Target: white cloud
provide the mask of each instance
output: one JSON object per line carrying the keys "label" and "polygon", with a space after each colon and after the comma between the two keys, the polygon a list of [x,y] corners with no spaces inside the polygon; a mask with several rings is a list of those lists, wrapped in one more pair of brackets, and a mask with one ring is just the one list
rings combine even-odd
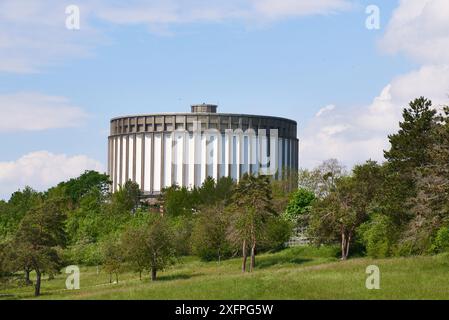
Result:
{"label": "white cloud", "polygon": [[[348,8],[350,0],[228,0],[140,0],[121,1],[99,0],[79,0],[74,2],[67,0],[1,0],[0,5],[0,72],[21,73],[39,72],[44,66],[60,63],[62,59],[83,57],[92,55],[95,47],[107,42],[102,27],[93,27],[95,19],[123,25],[143,24],[148,26],[149,30],[155,33],[166,33],[171,25],[201,22],[215,23],[230,20],[261,22],[297,16],[334,13]],[[66,5],[77,4],[80,8],[81,30],[67,30],[65,26],[66,15],[65,11]]]}
{"label": "white cloud", "polygon": [[90,10],[89,6],[85,5],[86,1],[79,1],[82,10],[81,21],[82,29],[75,31],[66,29],[65,24],[66,16],[65,7],[71,2],[56,0],[1,0],[0,5],[0,72],[21,73],[34,73],[39,71],[42,66],[54,65],[60,63],[62,59],[82,57],[91,55],[91,48],[101,40],[97,31],[91,28],[87,22]]}
{"label": "white cloud", "polygon": [[53,186],[62,181],[76,177],[86,170],[96,170],[100,172],[104,170],[103,165],[99,162],[83,155],[73,156],[71,157],[64,154],[53,154],[47,151],[39,151],[25,155],[15,161],[7,162],[0,162],[0,198],[7,199],[13,192],[28,186],[41,191],[45,190]]}
{"label": "white cloud", "polygon": [[383,89],[379,96],[369,105],[354,109],[341,111],[336,108],[325,107],[310,121],[300,135],[301,151],[301,167],[312,168],[327,158],[337,158],[348,166],[363,162],[369,159],[383,161],[383,150],[390,148],[387,136],[397,131],[399,122],[402,117],[402,109],[408,105],[409,101],[417,97],[422,96],[432,99],[435,107],[441,106],[449,103],[449,66],[423,66],[419,70],[397,77]]}
{"label": "white cloud", "polygon": [[313,167],[323,160],[334,157],[339,159],[349,166],[366,161],[370,158],[374,160],[383,161],[383,150],[389,148],[387,135],[397,131],[399,122],[402,118],[402,109],[407,106],[410,100],[422,96],[431,99],[436,107],[449,104],[449,0],[401,0],[391,19],[388,24],[386,32],[380,42],[381,48],[386,52],[394,54],[401,53],[417,61],[422,64],[420,69],[395,77],[369,105],[349,110],[340,110],[328,106],[319,111],[315,117],[305,128],[301,135],[301,166],[306,167]]}
{"label": "white cloud", "polygon": [[401,0],[400,4],[394,13],[388,25],[386,33],[380,43],[383,50],[390,53],[403,53],[419,62],[433,64],[449,63],[449,1],[445,0]]}
{"label": "white cloud", "polygon": [[82,109],[71,105],[66,98],[57,96],[50,96],[37,93],[16,93],[18,94],[0,95],[0,132],[23,131],[32,131],[56,128],[61,128],[78,126],[85,120],[87,116]]}
{"label": "white cloud", "polygon": [[330,111],[334,110],[335,109],[335,105],[329,105],[325,107],[320,109],[316,114],[316,117],[319,117]]}

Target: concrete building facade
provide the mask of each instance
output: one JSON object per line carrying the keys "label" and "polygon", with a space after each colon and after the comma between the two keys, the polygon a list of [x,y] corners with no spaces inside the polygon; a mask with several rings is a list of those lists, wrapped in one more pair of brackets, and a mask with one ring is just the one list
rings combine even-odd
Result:
{"label": "concrete building facade", "polygon": [[163,188],[177,185],[192,188],[200,185],[209,176],[217,180],[224,176],[229,176],[238,181],[246,173],[271,175],[278,179],[282,178],[282,169],[298,170],[299,153],[296,122],[285,118],[252,115],[217,113],[217,105],[202,104],[191,106],[191,113],[165,113],[119,117],[111,120],[108,154],[108,172],[113,182],[113,192],[129,180],[137,182],[146,196],[154,196],[160,193]]}

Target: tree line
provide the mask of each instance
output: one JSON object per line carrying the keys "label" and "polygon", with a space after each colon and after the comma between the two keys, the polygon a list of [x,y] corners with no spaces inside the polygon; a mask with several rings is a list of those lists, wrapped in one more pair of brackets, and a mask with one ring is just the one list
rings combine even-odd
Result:
{"label": "tree line", "polygon": [[399,131],[389,136],[390,149],[384,151],[385,162],[381,164],[371,160],[355,166],[350,172],[345,172],[344,167],[335,160],[326,161],[323,165],[313,170],[301,170],[299,179],[301,191],[302,211],[297,220],[298,224],[306,228],[309,238],[316,244],[339,244],[341,248],[341,258],[346,260],[351,253],[376,257],[401,256],[440,253],[449,249],[449,108],[445,107],[438,109],[432,106],[432,102],[423,96],[412,101],[403,111],[403,118],[399,125]]}
{"label": "tree line", "polygon": [[[113,194],[109,192],[111,183],[108,176],[90,170],[79,177],[60,184],[43,193],[35,191],[28,187],[13,194],[8,202],[0,202],[0,281],[25,285],[34,284],[35,295],[39,295],[43,275],[51,279],[65,266],[73,264],[99,266],[110,275],[110,282],[118,282],[120,272],[134,270],[142,279],[142,274],[148,272],[152,280],[156,280],[159,271],[176,262],[183,256],[195,255],[204,260],[221,260],[242,255],[242,270],[246,272],[249,257],[249,271],[254,271],[257,252],[282,248],[290,236],[292,225],[280,214],[289,199],[290,189],[286,182],[278,182],[265,177],[246,175],[237,183],[229,178],[222,178],[217,181],[208,177],[201,186],[192,190],[176,186],[164,189],[156,204],[150,205],[142,196],[139,186],[130,181]],[[29,275],[33,272],[35,280],[33,284]]]}

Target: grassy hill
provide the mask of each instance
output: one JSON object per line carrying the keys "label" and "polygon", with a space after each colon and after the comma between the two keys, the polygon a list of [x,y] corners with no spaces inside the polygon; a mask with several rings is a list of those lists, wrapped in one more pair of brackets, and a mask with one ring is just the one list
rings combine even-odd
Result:
{"label": "grassy hill", "polygon": [[[257,270],[253,273],[242,274],[240,270],[240,259],[234,259],[221,262],[201,262],[195,258],[187,257],[174,266],[159,274],[159,281],[152,283],[147,275],[140,281],[138,274],[128,272],[120,275],[118,284],[109,284],[109,275],[94,267],[81,267],[81,289],[74,291],[65,290],[66,275],[62,273],[52,280],[43,282],[41,299],[449,299],[449,255],[411,257],[374,260],[366,258],[356,258],[345,261],[338,261],[332,248],[297,247],[284,250],[280,252],[260,255],[257,260]],[[373,264],[377,265],[381,272],[381,290],[369,290],[365,289],[366,267]],[[0,292],[5,299],[26,299],[33,298],[33,287],[0,288]]]}

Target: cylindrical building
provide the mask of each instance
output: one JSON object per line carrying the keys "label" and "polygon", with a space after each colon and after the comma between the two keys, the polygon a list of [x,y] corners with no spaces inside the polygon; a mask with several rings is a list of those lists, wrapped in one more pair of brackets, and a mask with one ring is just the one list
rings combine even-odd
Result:
{"label": "cylindrical building", "polygon": [[113,183],[113,191],[118,190],[128,179],[138,183],[145,195],[152,196],[159,194],[163,188],[175,185],[192,188],[200,185],[209,176],[216,180],[226,175],[238,180],[246,173],[271,175],[281,180],[283,170],[288,169],[297,171],[299,154],[296,122],[288,119],[254,115],[217,113],[217,105],[202,104],[191,106],[191,113],[166,113],[119,117],[111,120],[111,128],[109,140],[108,171]]}

